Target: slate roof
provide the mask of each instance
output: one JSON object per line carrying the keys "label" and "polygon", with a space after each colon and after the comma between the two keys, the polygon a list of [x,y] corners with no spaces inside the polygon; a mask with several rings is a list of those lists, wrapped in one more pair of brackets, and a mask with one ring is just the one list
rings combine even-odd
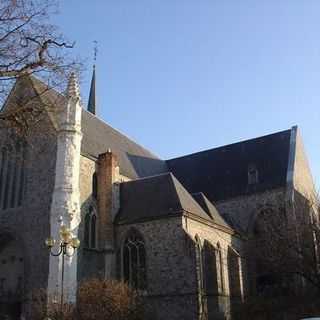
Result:
{"label": "slate roof", "polygon": [[105,152],[110,148],[117,156],[119,161],[121,174],[133,179],[154,175],[168,171],[165,161],[161,160],[150,152],[107,124],[86,110],[82,110],[82,128],[83,136],[81,149],[82,153],[96,157],[100,154]]}
{"label": "slate roof", "polygon": [[[83,135],[81,153],[96,157],[101,153],[106,152],[109,148],[118,156],[121,174],[133,179],[142,178],[171,171],[190,193],[203,192],[212,201],[221,201],[234,197],[285,186],[288,165],[291,129],[261,137],[216,148],[165,161],[160,159],[147,150],[107,124],[97,117],[83,109],[82,116],[82,125]],[[259,183],[255,185],[248,185],[248,167],[251,163],[257,167],[259,174]],[[63,103],[64,96],[52,89],[45,92],[42,98],[55,103]],[[47,86],[35,78],[31,77],[34,87],[43,90]]]}
{"label": "slate roof", "polygon": [[120,188],[120,199],[121,207],[116,218],[116,222],[120,224],[125,223],[130,223],[175,215],[180,214],[185,211],[197,217],[210,221],[212,221],[212,218],[201,207],[189,193],[185,189],[172,173],[166,173],[155,176],[121,183]]}
{"label": "slate roof", "polygon": [[210,200],[201,192],[197,193],[192,194],[193,197],[198,203],[202,208],[204,211],[208,213],[215,223],[221,226],[231,229],[231,228],[227,223],[222,217],[216,208]]}
{"label": "slate roof", "polygon": [[[105,152],[109,149],[117,155],[120,167],[120,173],[132,179],[154,175],[168,171],[165,161],[160,159],[156,156],[118,131],[113,128],[93,114],[84,109],[82,111],[82,129],[83,135],[81,147],[82,154],[98,157],[98,155]],[[63,104],[65,101],[65,97],[53,89],[47,90],[47,86],[45,84],[34,77],[30,77],[36,90],[45,93],[40,96],[47,101],[45,102],[54,105],[58,102]]]}
{"label": "slate roof", "polygon": [[[208,150],[169,160],[167,162],[169,169],[190,193],[203,192],[212,201],[219,201],[238,196],[285,186],[287,173],[289,155],[290,139],[291,129],[273,134]],[[259,183],[254,185],[248,185],[248,165],[253,164],[258,168]]]}

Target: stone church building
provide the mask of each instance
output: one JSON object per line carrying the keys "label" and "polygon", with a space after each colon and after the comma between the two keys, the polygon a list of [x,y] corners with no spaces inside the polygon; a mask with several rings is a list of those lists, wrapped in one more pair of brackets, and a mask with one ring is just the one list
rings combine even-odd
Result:
{"label": "stone church building", "polygon": [[30,97],[27,105],[42,104],[44,111],[39,122],[31,127],[27,138],[17,134],[10,128],[0,128],[0,312],[9,313],[18,319],[22,313],[28,319],[32,290],[42,288],[51,296],[61,294],[61,257],[51,256],[44,242],[48,235],[58,239],[61,225],[67,226],[82,241],[74,256],[66,258],[64,288],[66,299],[74,301],[77,285],[83,278],[98,277],[122,279],[146,295],[148,312],[152,313],[153,319],[168,320],[229,319],[233,302],[242,300],[261,285],[259,278],[247,264],[246,237],[253,232],[257,217],[264,204],[293,197],[296,191],[306,194],[313,189],[313,183],[302,141],[297,127],[268,135],[164,161],[96,116],[95,77],[93,73],[90,96],[87,110],[82,107],[76,78],[71,76],[66,94],[62,95],[33,77],[27,77],[17,81],[1,112],[11,112],[25,97]]}

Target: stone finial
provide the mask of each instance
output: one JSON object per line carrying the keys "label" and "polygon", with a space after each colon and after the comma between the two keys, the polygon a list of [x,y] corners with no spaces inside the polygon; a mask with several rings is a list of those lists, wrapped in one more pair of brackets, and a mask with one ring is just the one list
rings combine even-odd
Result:
{"label": "stone finial", "polygon": [[67,90],[67,97],[70,98],[76,98],[80,99],[80,90],[76,74],[73,72],[72,72],[69,79]]}

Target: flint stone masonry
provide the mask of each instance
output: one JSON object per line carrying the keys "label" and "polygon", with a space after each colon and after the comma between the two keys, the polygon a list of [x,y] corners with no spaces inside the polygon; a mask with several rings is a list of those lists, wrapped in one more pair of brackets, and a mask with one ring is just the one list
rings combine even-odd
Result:
{"label": "flint stone masonry", "polygon": [[307,157],[305,152],[303,143],[300,132],[296,128],[296,148],[295,152],[294,173],[294,188],[303,195],[307,198],[313,198],[315,191],[315,187],[312,176]]}
{"label": "flint stone masonry", "polygon": [[[118,226],[116,231],[118,261],[120,266],[121,247],[124,240],[129,231],[133,229],[137,230],[143,237],[145,242],[147,262],[147,285],[148,309],[152,310],[154,318],[159,320],[172,319],[196,319],[198,311],[197,306],[197,288],[195,267],[194,239],[196,235],[211,242],[215,246],[219,240],[223,249],[225,249],[234,242],[234,246],[239,247],[241,242],[229,234],[188,218],[179,217],[164,219],[165,220],[155,220],[151,222],[138,223]],[[118,269],[118,275],[121,276],[121,270]],[[225,275],[226,277],[225,282],[227,285],[227,271]]]}
{"label": "flint stone masonry", "polygon": [[[24,199],[22,207],[5,210],[0,210],[0,236],[6,235],[13,238],[23,250],[24,268],[24,290],[26,297],[26,301],[23,307],[23,313],[27,315],[30,311],[31,294],[33,290],[40,289],[45,289],[47,285],[49,262],[49,256],[48,251],[44,244],[44,240],[50,235],[50,215],[51,197],[54,186],[56,151],[56,133],[49,119],[46,117],[33,128],[26,142],[24,190]],[[6,144],[8,140],[22,139],[18,136],[12,136],[8,130],[2,129],[0,132],[0,145]],[[1,276],[6,277],[3,273]]]}
{"label": "flint stone masonry", "polygon": [[[98,248],[96,249],[89,249],[84,247],[84,222],[79,225],[78,235],[81,242],[81,245],[78,252],[78,281],[94,277],[104,275],[104,252]],[[80,192],[81,214],[81,221],[85,221],[85,216],[88,212],[91,205],[95,210],[97,215],[97,231],[100,228],[99,223],[99,212],[97,209],[97,201],[92,196],[92,185],[93,175],[97,170],[98,165],[97,164],[96,159],[86,157],[88,156],[81,155],[80,162]]]}
{"label": "flint stone masonry", "polygon": [[286,195],[286,188],[277,188],[269,191],[258,193],[252,195],[233,198],[226,201],[217,202],[215,205],[220,213],[232,227],[241,232],[252,232],[256,219],[259,213],[264,208],[271,205],[278,207],[282,205]]}
{"label": "flint stone masonry", "polygon": [[[29,316],[31,296],[31,291],[36,288],[48,289],[48,293],[60,292],[61,260],[50,257],[42,241],[50,235],[56,237],[61,222],[71,228],[75,236],[79,237],[82,245],[71,262],[67,258],[65,278],[65,293],[69,301],[74,301],[76,285],[83,279],[100,276],[107,278],[122,278],[121,252],[126,235],[134,228],[144,239],[146,251],[147,285],[146,293],[148,314],[155,320],[199,320],[199,264],[196,259],[195,238],[200,240],[201,245],[209,243],[215,248],[219,242],[222,253],[224,272],[224,290],[208,290],[204,287],[208,320],[229,319],[236,296],[254,293],[256,275],[254,266],[244,263],[252,257],[244,237],[251,236],[260,212],[266,207],[284,205],[285,201],[315,191],[300,135],[296,127],[289,130],[167,161],[161,160],[96,117],[81,108],[79,89],[73,76],[68,87],[67,98],[55,92],[44,96],[46,101],[52,97],[59,112],[45,112],[42,120],[31,130],[26,149],[24,201],[22,207],[0,211],[0,251],[4,247],[11,253],[23,254],[23,265],[16,269],[17,277],[23,272],[25,298],[23,302],[23,315]],[[121,197],[120,183],[131,179],[152,178],[160,174],[168,176],[168,171],[172,171],[169,185],[159,184],[154,192],[162,196],[161,201],[179,198],[185,205],[173,212],[171,204],[156,215],[152,192],[143,218],[133,208],[132,200]],[[84,218],[91,205],[97,214],[98,243],[95,249],[84,248]],[[203,192],[210,200],[218,200],[214,205],[230,226],[213,224],[214,215],[210,218],[194,201],[190,193]],[[7,103],[9,108],[23,96],[33,97],[37,86],[46,87],[37,80],[18,82]],[[240,257],[240,278],[238,282],[240,289],[236,292],[229,289],[235,278],[228,268],[228,253],[231,247]],[[257,184],[247,185],[248,164],[252,162],[257,165],[260,179]],[[0,129],[0,147],[19,138],[10,130]],[[92,178],[96,171],[98,182],[97,200],[92,195]],[[117,220],[117,213],[126,207],[129,220]],[[147,189],[141,191],[138,204],[144,204]],[[132,198],[136,201],[137,189],[132,189]],[[12,269],[3,268],[5,274]],[[296,217],[292,211],[292,221]],[[8,278],[13,279],[12,274]]]}
{"label": "flint stone masonry", "polygon": [[121,225],[116,227],[117,256],[119,262],[117,270],[119,278],[121,275],[120,263],[121,259],[121,248],[126,236],[130,230],[135,229],[141,234],[145,242],[146,254],[147,276],[147,289],[148,305],[153,317],[158,320],[173,319],[171,320],[179,319],[194,320],[197,313],[195,286],[195,279],[193,271],[193,256],[189,251],[185,234],[182,228],[182,217],[173,217],[168,219],[127,225]]}

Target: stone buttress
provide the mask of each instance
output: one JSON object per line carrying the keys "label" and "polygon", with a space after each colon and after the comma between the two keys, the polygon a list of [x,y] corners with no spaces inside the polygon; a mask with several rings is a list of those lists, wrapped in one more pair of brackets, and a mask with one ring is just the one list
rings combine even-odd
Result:
{"label": "stone buttress", "polygon": [[[57,155],[56,160],[55,183],[52,199],[50,218],[50,230],[52,238],[59,239],[59,230],[62,224],[71,229],[73,236],[78,236],[78,228],[80,221],[80,199],[79,182],[80,152],[82,135],[81,130],[81,115],[82,109],[80,99],[79,87],[75,76],[73,73],[69,80],[66,98],[66,104],[62,110],[58,115],[57,142]],[[77,282],[77,251],[71,258],[65,257],[64,290],[64,294],[67,301],[74,301],[75,297]],[[58,257],[50,256],[48,283],[48,298],[54,296],[59,297],[61,293],[61,276],[62,256]],[[53,250],[58,251],[57,246],[53,246]]]}

